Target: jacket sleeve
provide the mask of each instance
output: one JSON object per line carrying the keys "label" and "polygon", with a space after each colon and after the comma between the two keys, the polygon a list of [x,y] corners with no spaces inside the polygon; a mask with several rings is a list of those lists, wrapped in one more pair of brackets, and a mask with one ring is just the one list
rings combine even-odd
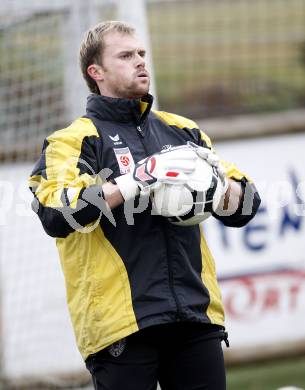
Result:
{"label": "jacket sleeve", "polygon": [[29,186],[34,196],[32,207],[37,214],[47,234],[54,237],[65,237],[74,230],[79,230],[98,219],[105,205],[101,186],[102,182],[98,174],[98,169],[96,153],[97,148],[98,134],[91,121],[86,118],[80,118],[67,128],[54,133],[45,140],[40,158],[36,163],[29,179]]}
{"label": "jacket sleeve", "polygon": [[[260,204],[261,200],[257,190],[254,184],[250,178],[245,174],[240,171],[234,164],[221,160],[221,163],[224,168],[226,173],[229,178],[236,181],[240,183],[242,188],[242,194],[241,201],[238,208],[232,215],[228,216],[223,216],[213,213],[214,217],[219,220],[225,225],[231,227],[241,227],[247,224],[256,214]],[[201,146],[207,147],[213,150],[213,146],[209,137],[203,132],[199,129],[199,137],[198,144]]]}

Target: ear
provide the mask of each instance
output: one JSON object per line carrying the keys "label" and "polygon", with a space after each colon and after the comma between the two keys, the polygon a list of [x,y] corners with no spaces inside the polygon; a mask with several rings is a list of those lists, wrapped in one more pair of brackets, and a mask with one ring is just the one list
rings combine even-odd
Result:
{"label": "ear", "polygon": [[92,64],[88,66],[87,71],[87,72],[92,79],[97,82],[98,81],[103,81],[103,77],[104,73],[101,66],[100,66],[96,64]]}

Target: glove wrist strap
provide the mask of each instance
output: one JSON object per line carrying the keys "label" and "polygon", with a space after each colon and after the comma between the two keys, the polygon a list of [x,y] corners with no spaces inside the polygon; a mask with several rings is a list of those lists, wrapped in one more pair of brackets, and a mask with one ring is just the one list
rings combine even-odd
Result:
{"label": "glove wrist strap", "polygon": [[133,177],[131,173],[127,173],[127,174],[119,176],[114,179],[116,184],[118,185],[120,191],[122,196],[124,199],[124,201],[127,201],[131,199],[134,199],[136,195],[138,195],[140,191],[138,186]]}

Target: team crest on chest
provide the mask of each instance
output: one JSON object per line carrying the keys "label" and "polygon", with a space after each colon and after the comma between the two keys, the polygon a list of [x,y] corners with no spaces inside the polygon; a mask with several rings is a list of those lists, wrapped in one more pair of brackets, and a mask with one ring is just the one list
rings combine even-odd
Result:
{"label": "team crest on chest", "polygon": [[120,173],[123,174],[129,173],[134,167],[134,161],[130,151],[128,147],[123,147],[125,148],[113,148],[118,164],[120,169]]}
{"label": "team crest on chest", "polygon": [[108,352],[109,352],[111,356],[116,357],[120,356],[123,352],[125,348],[126,344],[126,338],[123,338],[112,344],[108,347]]}

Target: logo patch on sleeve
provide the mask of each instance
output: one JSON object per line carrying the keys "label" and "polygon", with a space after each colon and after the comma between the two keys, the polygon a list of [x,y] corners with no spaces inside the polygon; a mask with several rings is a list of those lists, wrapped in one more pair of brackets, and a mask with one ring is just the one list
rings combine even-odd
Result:
{"label": "logo patch on sleeve", "polygon": [[120,173],[123,174],[129,173],[134,167],[134,161],[130,151],[128,147],[124,147],[126,148],[115,148],[113,149],[118,163],[120,169]]}

